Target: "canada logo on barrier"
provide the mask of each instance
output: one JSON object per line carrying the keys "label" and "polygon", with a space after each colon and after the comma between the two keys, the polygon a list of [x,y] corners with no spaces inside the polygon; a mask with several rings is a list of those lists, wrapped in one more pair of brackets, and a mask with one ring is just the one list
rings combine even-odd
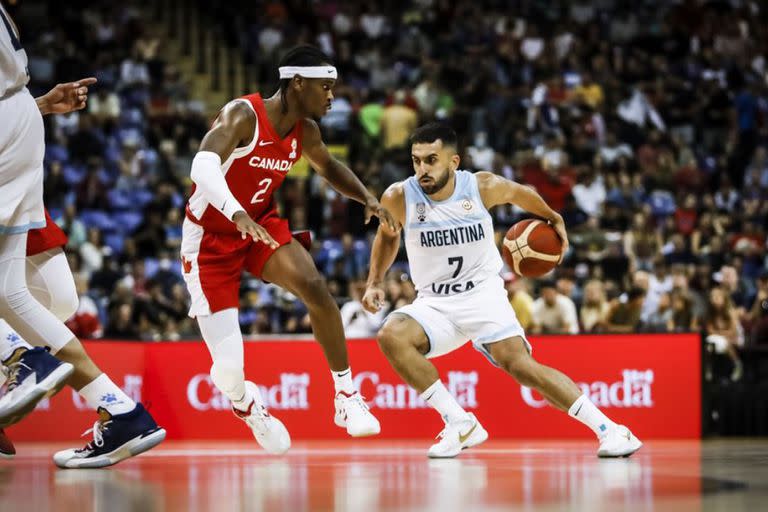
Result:
{"label": "canada logo on barrier", "polygon": [[[279,383],[269,386],[257,385],[267,408],[280,410],[291,409],[309,409],[308,392],[311,376],[307,373],[296,374],[292,373],[281,373]],[[187,399],[193,408],[200,411],[217,410],[229,410],[231,406],[230,401],[214,386],[209,374],[201,373],[193,376],[190,380],[187,387]]]}
{"label": "canada logo on barrier", "polygon": [[[365,371],[357,374],[354,379],[355,386],[364,396],[371,397],[368,402],[368,406],[383,409],[414,409],[427,408],[428,404],[420,398],[419,393],[405,383],[394,384],[386,382],[381,382],[381,377],[377,372]],[[449,371],[447,387],[449,391],[463,408],[475,410],[478,406],[476,389],[479,379],[477,372]]]}
{"label": "canada logo on barrier", "polygon": [[[640,408],[651,408],[654,404],[652,396],[652,385],[654,381],[654,371],[650,369],[643,370],[631,369],[623,369],[621,373],[623,379],[610,383],[599,381],[588,383],[577,383],[582,392],[587,395],[594,404],[599,407]],[[521,394],[524,402],[532,408],[542,408],[548,404],[546,400],[533,395],[533,391],[527,387],[521,386]]]}

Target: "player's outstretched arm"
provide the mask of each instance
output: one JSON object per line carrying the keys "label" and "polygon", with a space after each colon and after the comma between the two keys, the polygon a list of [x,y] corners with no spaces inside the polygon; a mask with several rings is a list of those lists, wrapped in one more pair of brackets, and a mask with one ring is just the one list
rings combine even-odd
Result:
{"label": "player's outstretched arm", "polygon": [[352,170],[331,155],[323,141],[318,125],[313,121],[305,118],[303,129],[302,153],[308,159],[313,168],[337,190],[346,196],[359,202],[365,206],[365,224],[369,222],[372,216],[378,217],[381,223],[387,224],[393,232],[400,229],[390,213],[366,188]]}
{"label": "player's outstretched arm", "polygon": [[562,240],[562,255],[566,254],[569,244],[564,222],[562,216],[550,208],[540,195],[533,188],[519,184],[505,178],[489,172],[477,172],[476,176],[481,197],[485,206],[489,209],[500,204],[512,204],[549,221]]}
{"label": "player's outstretched arm", "polygon": [[382,197],[381,203],[392,214],[397,225],[397,229],[392,229],[387,223],[381,222],[372,246],[369,274],[365,293],[362,302],[364,308],[371,313],[377,313],[381,308],[385,299],[385,295],[382,285],[386,273],[393,263],[398,253],[400,242],[400,228],[404,221],[405,214],[404,195],[402,183],[395,183],[389,187]]}
{"label": "player's outstretched arm", "polygon": [[262,241],[275,249],[278,245],[265,229],[252,220],[230,190],[221,168],[222,161],[226,161],[237,147],[248,145],[253,137],[256,120],[252,110],[241,102],[232,102],[224,107],[212,127],[202,140],[200,149],[193,160],[191,172],[191,178],[208,202],[236,225],[243,237],[250,236],[257,241]]}

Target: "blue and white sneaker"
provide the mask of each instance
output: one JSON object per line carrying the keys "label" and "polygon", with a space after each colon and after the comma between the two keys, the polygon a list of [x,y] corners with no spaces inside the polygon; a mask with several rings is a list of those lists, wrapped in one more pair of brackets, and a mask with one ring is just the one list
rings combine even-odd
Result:
{"label": "blue and white sneaker", "polygon": [[60,361],[49,353],[47,348],[36,347],[31,349],[21,348],[16,350],[10,358],[4,362],[2,370],[8,377],[7,392],[0,400],[0,428],[4,428],[18,422],[33,410],[39,401],[55,394],[64,387],[74,368],[72,364]]}
{"label": "blue and white sneaker", "polygon": [[80,449],[68,449],[56,453],[53,458],[55,464],[61,468],[98,468],[110,466],[151,449],[165,439],[166,431],[157,424],[140,402],[134,409],[126,413],[112,416],[105,408],[98,408],[99,420],[82,435],[93,432],[93,440]]}

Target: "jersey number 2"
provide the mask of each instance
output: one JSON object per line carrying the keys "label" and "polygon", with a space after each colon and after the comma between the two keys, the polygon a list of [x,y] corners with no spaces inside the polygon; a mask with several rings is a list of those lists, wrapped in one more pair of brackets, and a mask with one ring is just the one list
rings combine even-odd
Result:
{"label": "jersey number 2", "polygon": [[272,178],[264,178],[258,183],[259,188],[251,200],[251,204],[262,202],[265,200],[264,195],[269,188],[272,182]]}
{"label": "jersey number 2", "polygon": [[459,274],[461,271],[463,264],[463,256],[458,256],[460,257],[452,257],[448,258],[448,262],[449,266],[452,266],[455,262],[457,265],[457,267],[455,271],[452,276],[452,278],[456,278]]}
{"label": "jersey number 2", "polygon": [[15,33],[11,24],[7,18],[4,12],[2,7],[0,7],[0,16],[9,34],[12,45],[14,50],[18,51],[22,49],[21,43]]}

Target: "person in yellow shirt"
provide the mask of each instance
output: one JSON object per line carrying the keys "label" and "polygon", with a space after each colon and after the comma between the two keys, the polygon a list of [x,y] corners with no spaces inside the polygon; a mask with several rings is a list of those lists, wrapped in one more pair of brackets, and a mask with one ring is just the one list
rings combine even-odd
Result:
{"label": "person in yellow shirt", "polygon": [[533,308],[534,300],[530,294],[530,287],[527,279],[519,277],[511,273],[504,278],[509,300],[521,326],[526,330],[531,326],[533,318]]}
{"label": "person in yellow shirt", "polygon": [[385,107],[381,120],[381,134],[383,147],[387,150],[402,148],[407,145],[410,134],[418,126],[418,116],[415,110],[405,105],[406,95],[405,91],[401,89],[395,92],[392,105]]}
{"label": "person in yellow shirt", "polygon": [[596,109],[604,102],[604,93],[602,88],[598,83],[594,82],[590,73],[584,73],[582,76],[581,84],[574,89],[573,94],[575,101],[578,102],[584,103],[595,109]]}

